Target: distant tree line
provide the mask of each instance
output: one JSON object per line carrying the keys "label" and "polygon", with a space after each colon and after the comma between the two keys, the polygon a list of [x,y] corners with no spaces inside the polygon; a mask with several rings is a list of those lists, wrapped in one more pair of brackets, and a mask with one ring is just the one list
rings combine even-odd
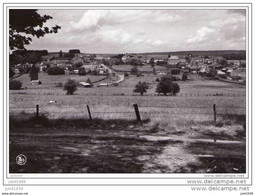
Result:
{"label": "distant tree line", "polygon": [[224,54],[223,57],[227,60],[245,60],[246,58],[246,53],[230,53],[228,54]]}

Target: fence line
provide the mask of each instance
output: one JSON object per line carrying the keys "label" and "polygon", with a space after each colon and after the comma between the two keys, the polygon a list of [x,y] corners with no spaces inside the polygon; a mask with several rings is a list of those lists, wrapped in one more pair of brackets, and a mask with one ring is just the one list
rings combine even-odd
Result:
{"label": "fence line", "polygon": [[[36,105],[37,106],[33,109],[29,109],[30,113],[28,114],[34,114],[34,116],[38,119],[42,114],[46,114],[46,116],[50,116],[50,114],[53,118],[55,115],[53,114],[57,113],[58,118],[62,118],[67,116],[66,112],[67,113],[72,113],[70,114],[72,115],[67,118],[74,116],[73,117],[77,116],[81,117],[88,118],[91,120],[98,117],[103,117],[108,115],[110,117],[115,118],[114,116],[115,114],[117,119],[119,116],[120,118],[123,113],[123,115],[128,114],[134,116],[131,118],[135,118],[138,120],[136,121],[141,121],[142,116],[143,117],[158,116],[162,117],[161,114],[170,116],[168,117],[175,115],[179,116],[182,115],[195,115],[212,116],[212,120],[216,123],[217,117],[217,115],[227,114],[231,114],[229,110],[234,110],[235,112],[232,114],[236,114],[236,109],[242,109],[246,107],[221,107],[214,104],[212,107],[178,107],[177,109],[180,109],[180,111],[176,110],[176,109],[176,107],[168,107],[169,111],[155,110],[143,110],[143,108],[148,108],[144,106],[140,107],[139,108],[137,104],[133,104],[134,109],[130,105],[129,109],[131,109],[131,107],[133,111],[104,111],[92,110],[96,107],[89,107],[89,105],[86,105],[86,107],[79,107],[80,109],[74,108],[76,112],[73,111],[69,112],[67,111],[63,112],[55,110],[51,111],[49,111],[45,110],[42,106]],[[196,111],[188,112],[182,112],[182,110],[189,108],[187,109],[193,109],[206,110],[206,112],[194,112]],[[220,108],[227,108],[224,113],[222,113],[222,109]],[[10,111],[12,111],[16,110],[17,111],[21,109],[10,109]],[[16,114],[14,113],[10,113],[13,115],[19,115],[20,114],[16,112]],[[26,112],[25,113],[22,109],[23,114],[22,115],[24,116]],[[150,106],[150,108],[156,108],[151,106]],[[100,116],[100,115],[104,115],[105,116]],[[157,108],[161,108],[163,107],[159,107]],[[130,115],[128,118],[130,119]],[[92,117],[93,114],[93,118]]]}

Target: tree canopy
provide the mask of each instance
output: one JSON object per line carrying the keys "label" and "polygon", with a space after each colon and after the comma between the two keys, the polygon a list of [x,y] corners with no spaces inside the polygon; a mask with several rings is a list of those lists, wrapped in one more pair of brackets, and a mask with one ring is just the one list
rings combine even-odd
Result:
{"label": "tree canopy", "polygon": [[146,82],[139,82],[135,87],[134,92],[136,93],[140,93],[142,95],[147,92],[147,90],[149,87]]}
{"label": "tree canopy", "polygon": [[169,93],[171,93],[171,95],[175,95],[180,92],[180,88],[178,84],[177,83],[173,83],[172,81],[173,79],[169,76],[163,76],[160,80],[160,81],[157,86],[156,88],[156,92],[160,94],[160,93],[164,93],[162,94],[167,95]]}
{"label": "tree canopy", "polygon": [[53,33],[57,33],[58,31],[61,27],[57,25],[53,27],[49,28],[50,27],[45,27],[44,24],[45,23],[50,19],[52,19],[52,17],[48,15],[44,15],[42,16],[38,13],[36,12],[39,10],[33,9],[10,9],[9,14],[9,45],[11,50],[25,50],[25,45],[29,45],[30,44],[32,40],[31,36],[39,38],[44,36],[46,34]]}

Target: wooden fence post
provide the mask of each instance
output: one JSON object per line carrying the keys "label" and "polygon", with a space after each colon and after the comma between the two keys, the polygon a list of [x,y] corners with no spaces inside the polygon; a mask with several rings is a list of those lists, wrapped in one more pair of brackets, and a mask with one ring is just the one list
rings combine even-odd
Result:
{"label": "wooden fence post", "polygon": [[138,105],[136,104],[132,105],[134,106],[135,112],[137,119],[137,121],[141,121],[140,113],[139,112]]}
{"label": "wooden fence post", "polygon": [[92,118],[89,106],[87,104],[87,108],[90,120],[92,120]]}
{"label": "wooden fence post", "polygon": [[36,117],[38,120],[39,116],[39,105],[36,105]]}
{"label": "wooden fence post", "polygon": [[213,104],[214,117],[214,121],[216,124],[216,106],[217,105]]}

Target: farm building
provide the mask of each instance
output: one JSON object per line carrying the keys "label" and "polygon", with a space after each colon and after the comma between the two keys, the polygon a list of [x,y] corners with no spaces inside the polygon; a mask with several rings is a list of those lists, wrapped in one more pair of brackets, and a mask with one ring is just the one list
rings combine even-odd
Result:
{"label": "farm building", "polygon": [[179,57],[177,56],[170,56],[167,61],[167,64],[170,65],[176,65],[181,62],[185,63],[187,61],[184,59],[179,59]]}
{"label": "farm building", "polygon": [[83,67],[84,67],[86,72],[89,73],[87,72],[91,72],[95,70],[96,70],[97,65],[93,64],[89,64],[88,66],[87,64],[82,66]]}
{"label": "farm building", "polygon": [[80,85],[87,88],[93,87],[93,84],[85,82],[79,82]]}

